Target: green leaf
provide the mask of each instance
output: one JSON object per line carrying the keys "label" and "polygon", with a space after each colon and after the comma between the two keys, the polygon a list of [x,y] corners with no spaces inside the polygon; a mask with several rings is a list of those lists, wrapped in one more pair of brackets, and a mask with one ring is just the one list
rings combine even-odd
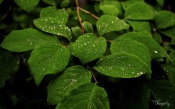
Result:
{"label": "green leaf", "polygon": [[56,5],[56,4],[55,0],[41,0],[44,2],[50,5]]}
{"label": "green leaf", "polygon": [[31,50],[35,48],[36,46],[47,43],[52,43],[57,44],[58,42],[57,38],[53,36],[46,34],[43,33],[35,29],[29,28],[28,29],[18,30],[13,31],[9,34],[6,37],[3,41],[1,45],[1,47],[14,52],[22,52]]}
{"label": "green leaf", "polygon": [[28,12],[30,12],[34,9],[37,4],[38,6],[39,0],[14,0],[15,3],[23,9]]}
{"label": "green leaf", "polygon": [[168,28],[174,26],[175,26],[175,14],[174,13],[169,11],[164,10],[162,11],[158,11],[157,14],[156,14],[154,19],[155,23],[157,29],[163,29]]}
{"label": "green leaf", "polygon": [[175,105],[175,86],[168,81],[164,80],[158,80],[154,81],[150,81],[152,82],[149,84],[151,91],[152,92],[154,97],[155,97],[155,100],[151,100],[156,106],[156,103],[160,105],[158,106],[162,109],[174,109]]}
{"label": "green leaf", "polygon": [[71,0],[63,0],[61,3],[61,7],[64,8],[69,5],[70,1]]}
{"label": "green leaf", "polygon": [[75,54],[80,60],[83,64],[87,63],[96,59],[102,56],[104,53],[106,49],[106,45],[107,46],[105,38],[102,37],[98,38],[93,34],[89,33],[85,34],[79,37],[76,41],[73,46],[73,51],[74,49]]}
{"label": "green leaf", "polygon": [[118,39],[114,40],[111,44],[111,45],[110,49],[112,54],[117,53],[127,53],[132,54],[136,56],[142,60],[144,62],[150,67],[151,67],[150,62],[151,64],[151,57],[148,49],[145,44],[143,44],[131,39]]}
{"label": "green leaf", "polygon": [[174,74],[175,69],[175,62],[173,62],[174,65],[172,65],[164,66],[164,69],[167,73],[168,78],[171,83],[174,84],[175,84],[175,72]]}
{"label": "green leaf", "polygon": [[103,14],[117,16],[120,14],[122,14],[122,9],[121,5],[119,1],[104,1],[100,3],[99,7],[103,12]]}
{"label": "green leaf", "polygon": [[28,61],[30,68],[32,74],[35,80],[35,82],[38,86],[39,85],[44,76],[48,74],[55,74],[61,72],[68,64],[70,56],[70,53],[68,49],[60,45],[52,44],[42,44],[44,45],[37,46],[32,52],[30,57]]}
{"label": "green leaf", "polygon": [[146,73],[151,72],[150,67],[147,63],[143,61],[138,57],[132,54],[126,53],[118,53],[116,54],[112,54],[105,57],[98,61],[96,65],[95,64],[95,69],[102,74],[105,75],[113,77],[128,78],[134,78],[142,75]]}
{"label": "green leaf", "polygon": [[174,73],[175,69],[175,50],[172,50],[169,54],[171,64],[170,65],[166,65],[166,64],[163,66],[164,70],[168,73],[166,73],[170,82],[174,84],[175,84],[175,71]]}
{"label": "green leaf", "polygon": [[74,26],[76,27],[72,27],[71,30],[74,35],[74,36],[78,37],[83,34],[82,33],[82,32],[80,27],[78,26]]}
{"label": "green leaf", "polygon": [[[170,61],[175,63],[175,50],[172,50],[169,54],[170,57]],[[174,63],[174,65],[175,65],[175,64]]]}
{"label": "green leaf", "polygon": [[49,7],[43,8],[42,9],[40,13],[40,17],[52,17],[56,18],[57,21],[62,23],[65,24],[66,24],[66,23],[68,20],[69,15],[67,14],[66,10],[60,10],[62,9],[58,10],[57,11],[56,7],[50,6]]}
{"label": "green leaf", "polygon": [[175,38],[173,38],[170,43],[171,45],[175,45]]}
{"label": "green leaf", "polygon": [[127,8],[133,3],[135,2],[131,1],[124,1],[122,2],[121,3],[122,7],[125,12]]}
{"label": "green leaf", "polygon": [[136,2],[140,2],[138,1],[143,2],[145,1],[143,0],[125,0],[121,2],[122,7],[125,12],[127,8],[131,5]]}
{"label": "green leaf", "polygon": [[48,17],[44,17],[40,18],[34,20],[34,25],[38,28],[45,32],[57,35],[63,36],[65,37],[70,41],[72,37],[70,29],[64,24],[63,23],[65,22],[61,21],[61,22],[56,19],[58,18]]}
{"label": "green leaf", "polygon": [[118,37],[124,33],[122,32],[110,32],[103,35],[103,36],[107,41],[111,40],[110,41],[114,40]]}
{"label": "green leaf", "polygon": [[148,21],[137,21],[131,20],[127,20],[127,21],[131,26],[133,30],[133,31],[137,32],[141,32],[145,31],[146,32],[151,33],[151,30],[150,25]]}
{"label": "green leaf", "polygon": [[161,33],[167,36],[167,37],[174,38],[175,38],[175,26],[173,26],[173,27],[161,30],[160,33]]}
{"label": "green leaf", "polygon": [[147,34],[143,33],[135,32],[128,32],[130,33],[126,33],[117,38],[125,38],[123,39],[128,38],[130,38],[146,45],[149,50],[151,54],[152,59],[156,59],[166,57],[168,57],[168,55],[164,48],[159,45],[154,39]]}
{"label": "green leaf", "polygon": [[91,23],[86,21],[82,23],[83,27],[85,31],[85,32],[89,33],[93,33],[93,27]]}
{"label": "green leaf", "polygon": [[[116,6],[112,5],[100,5],[100,8],[103,12],[103,14],[110,15],[118,15],[119,14],[119,10]],[[112,10],[114,11],[111,11]]]}
{"label": "green leaf", "polygon": [[154,17],[154,12],[151,6],[147,4],[144,2],[135,2],[133,3],[126,8],[125,13],[125,19],[138,20],[152,20]]}
{"label": "green leaf", "polygon": [[5,85],[5,81],[10,78],[13,73],[18,70],[19,62],[19,58],[16,56],[11,55],[9,52],[5,51],[4,52],[1,48],[0,51],[1,49],[0,54],[0,88],[4,86]]}
{"label": "green leaf", "polygon": [[100,35],[102,35],[109,32],[122,30],[130,28],[129,27],[129,26],[125,21],[121,20],[118,18],[114,16],[106,15],[102,15],[99,20],[98,20],[96,25],[97,27],[97,29]]}
{"label": "green leaf", "polygon": [[163,7],[164,5],[164,0],[156,0],[159,5]]}
{"label": "green leaf", "polygon": [[159,43],[160,45],[162,42],[162,38],[160,34],[156,32],[152,34],[153,37],[155,41]]}
{"label": "green leaf", "polygon": [[62,100],[65,95],[73,89],[77,87],[82,84],[87,83],[91,81],[91,75],[90,71],[81,66],[74,66],[67,68],[62,74],[50,82],[48,88],[48,99],[47,97],[48,103],[53,105],[57,104]]}
{"label": "green leaf", "polygon": [[56,109],[109,109],[110,107],[109,108],[109,103],[106,92],[105,91],[103,88],[99,87],[95,84],[91,83],[86,83],[88,84],[84,84],[73,90],[66,96],[64,98],[57,106]]}

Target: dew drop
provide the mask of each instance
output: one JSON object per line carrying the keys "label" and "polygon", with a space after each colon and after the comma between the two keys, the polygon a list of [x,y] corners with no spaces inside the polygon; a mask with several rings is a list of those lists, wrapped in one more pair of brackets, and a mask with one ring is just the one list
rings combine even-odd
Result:
{"label": "dew drop", "polygon": [[111,66],[109,69],[110,70],[112,70]]}
{"label": "dew drop", "polygon": [[153,52],[158,53],[158,51],[156,50]]}
{"label": "dew drop", "polygon": [[143,73],[144,72],[140,72],[141,76]]}

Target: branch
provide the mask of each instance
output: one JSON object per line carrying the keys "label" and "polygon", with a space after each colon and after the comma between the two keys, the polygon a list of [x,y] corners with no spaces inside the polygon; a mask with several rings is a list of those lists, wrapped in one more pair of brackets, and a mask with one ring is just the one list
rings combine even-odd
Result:
{"label": "branch", "polygon": [[93,72],[91,66],[90,68],[88,64],[88,68],[89,68],[93,78],[96,84],[97,82],[98,84],[98,82]]}
{"label": "branch", "polygon": [[84,29],[82,24],[82,20],[80,14],[80,10],[79,12],[80,9],[78,0],[75,0],[76,4],[76,6],[77,14],[80,25],[81,29],[83,35],[84,33]]}
{"label": "branch", "polygon": [[90,15],[96,19],[98,20],[100,18],[90,12],[84,9],[80,8],[79,9],[85,13],[89,14]]}

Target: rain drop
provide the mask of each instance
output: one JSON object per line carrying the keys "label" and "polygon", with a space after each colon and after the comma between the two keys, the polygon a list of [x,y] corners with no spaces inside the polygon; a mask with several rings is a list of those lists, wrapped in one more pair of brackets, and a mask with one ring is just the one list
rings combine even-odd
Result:
{"label": "rain drop", "polygon": [[153,52],[158,53],[158,51],[156,50]]}
{"label": "rain drop", "polygon": [[140,72],[141,76],[143,73],[144,72]]}
{"label": "rain drop", "polygon": [[111,66],[109,69],[110,70],[112,70]]}
{"label": "rain drop", "polygon": [[44,71],[45,71],[45,68],[41,69]]}

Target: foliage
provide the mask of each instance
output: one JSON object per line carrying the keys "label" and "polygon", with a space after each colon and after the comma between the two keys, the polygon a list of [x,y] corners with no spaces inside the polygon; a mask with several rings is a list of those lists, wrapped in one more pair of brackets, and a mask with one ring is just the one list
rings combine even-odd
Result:
{"label": "foliage", "polygon": [[91,109],[151,109],[173,109],[175,106],[175,34],[175,18],[173,2],[162,0],[83,0],[13,0],[0,0],[0,11],[1,21],[0,30],[1,34],[0,62],[0,108],[3,109]]}

